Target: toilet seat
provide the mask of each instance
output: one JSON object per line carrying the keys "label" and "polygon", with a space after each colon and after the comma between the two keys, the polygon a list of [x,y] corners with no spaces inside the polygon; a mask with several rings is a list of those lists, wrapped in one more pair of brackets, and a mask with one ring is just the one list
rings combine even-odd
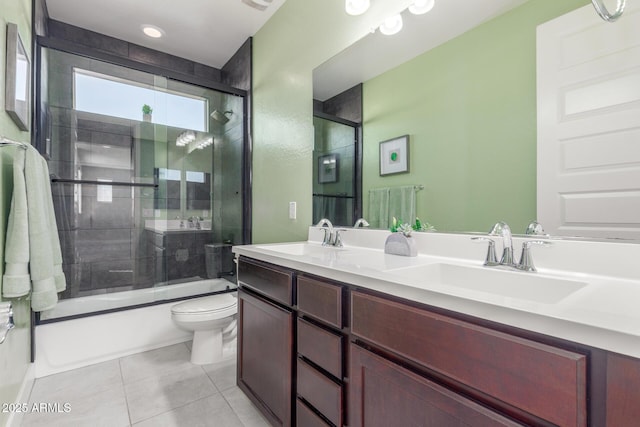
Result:
{"label": "toilet seat", "polygon": [[174,305],[171,309],[172,314],[182,315],[194,315],[213,314],[219,312],[227,311],[231,308],[237,307],[237,298],[228,293],[224,294],[219,294],[206,297],[198,298]]}

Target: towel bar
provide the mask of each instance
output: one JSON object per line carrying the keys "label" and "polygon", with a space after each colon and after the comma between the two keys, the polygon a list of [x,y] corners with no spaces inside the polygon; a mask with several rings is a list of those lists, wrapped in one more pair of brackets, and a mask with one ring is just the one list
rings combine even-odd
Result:
{"label": "towel bar", "polygon": [[0,136],[0,147],[5,146],[17,146],[23,149],[27,149],[27,145],[26,143],[12,140],[5,137]]}
{"label": "towel bar", "polygon": [[115,186],[138,187],[147,187],[158,188],[159,184],[143,183],[126,182],[104,181],[82,180],[70,179],[54,178],[50,178],[52,183],[75,184],[84,184],[106,186]]}
{"label": "towel bar", "polygon": [[15,327],[13,319],[13,313],[12,306],[10,302],[4,302],[0,304],[0,321],[3,321],[6,317],[6,322],[0,323],[0,345],[4,342],[9,331]]}

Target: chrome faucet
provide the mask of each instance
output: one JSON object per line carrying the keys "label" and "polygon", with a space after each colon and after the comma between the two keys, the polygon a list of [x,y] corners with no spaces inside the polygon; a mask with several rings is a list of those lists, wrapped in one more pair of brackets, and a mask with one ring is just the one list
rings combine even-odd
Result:
{"label": "chrome faucet", "polygon": [[498,236],[502,237],[503,245],[503,251],[501,259],[499,263],[501,265],[510,266],[514,266],[513,254],[512,237],[511,229],[506,223],[501,221],[495,224],[489,232],[489,236]]}
{"label": "chrome faucet", "polygon": [[190,226],[190,228],[201,229],[200,218],[197,216],[193,216],[188,219]]}
{"label": "chrome faucet", "polygon": [[343,245],[340,233],[347,231],[347,229],[341,228],[334,228],[331,222],[327,219],[323,218],[315,225],[324,231],[323,246],[332,246],[340,248],[344,246]]}
{"label": "chrome faucet", "polygon": [[[334,241],[334,233],[333,226],[330,220],[326,219],[327,218],[322,218],[316,225],[316,227],[320,227],[324,232],[324,236],[322,245],[325,246],[333,245]],[[323,228],[326,226],[328,228]]]}
{"label": "chrome faucet", "polygon": [[365,227],[369,227],[371,225],[363,218],[359,218],[355,223],[353,226],[353,228]]}
{"label": "chrome faucet", "polygon": [[[494,266],[503,266],[525,271],[532,272],[536,271],[531,254],[530,248],[534,245],[547,246],[552,244],[550,242],[539,240],[531,240],[523,242],[521,255],[519,263],[515,263],[513,256],[512,234],[509,226],[503,222],[497,222],[489,232],[489,236],[497,236],[502,237],[503,243],[503,252],[501,260],[498,263],[495,252],[495,243],[490,237],[473,237],[472,241],[488,242],[489,246],[485,261],[483,265],[491,267]],[[540,225],[536,222],[532,222],[528,228],[537,229],[536,224]]]}

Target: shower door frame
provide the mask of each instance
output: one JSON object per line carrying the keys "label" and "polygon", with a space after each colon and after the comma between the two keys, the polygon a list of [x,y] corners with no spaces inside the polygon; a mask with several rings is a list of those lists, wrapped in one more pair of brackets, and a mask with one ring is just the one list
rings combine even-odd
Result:
{"label": "shower door frame", "polygon": [[[251,243],[252,235],[252,184],[251,180],[252,154],[251,133],[249,116],[251,99],[250,91],[236,88],[217,81],[203,78],[117,56],[66,40],[41,36],[35,36],[34,68],[39,67],[34,74],[34,98],[32,143],[46,159],[50,142],[46,140],[46,131],[43,125],[43,113],[41,109],[42,95],[42,73],[38,71],[42,64],[42,49],[49,49],[100,61],[163,77],[175,81],[193,85],[231,95],[242,97],[243,111],[243,143],[241,164],[243,169],[241,186],[243,195],[242,206],[242,244]],[[197,295],[190,297],[164,300],[110,309],[97,312],[83,313],[72,316],[40,321],[39,313],[34,312],[32,318],[32,330],[37,325],[102,314],[168,303],[195,297],[202,295]],[[35,351],[32,346],[32,360]]]}

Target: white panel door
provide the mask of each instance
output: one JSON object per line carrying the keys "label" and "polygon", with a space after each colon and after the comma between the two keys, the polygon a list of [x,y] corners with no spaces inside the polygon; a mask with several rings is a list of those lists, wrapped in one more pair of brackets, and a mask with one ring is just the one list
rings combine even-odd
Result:
{"label": "white panel door", "polygon": [[600,19],[591,4],[539,26],[537,30],[537,110],[538,116],[537,163],[537,207],[538,219],[549,233],[557,235],[640,238],[640,0],[629,0],[623,16],[616,23],[608,23]]}

